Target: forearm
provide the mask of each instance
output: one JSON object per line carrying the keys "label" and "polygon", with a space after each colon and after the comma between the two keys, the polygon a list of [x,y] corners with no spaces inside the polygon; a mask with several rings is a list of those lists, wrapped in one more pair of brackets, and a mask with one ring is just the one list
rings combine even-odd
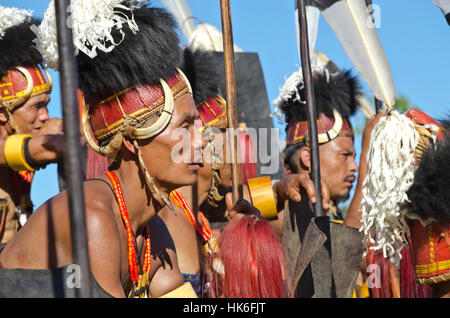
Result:
{"label": "forearm", "polygon": [[368,150],[363,149],[360,159],[360,167],[359,167],[357,183],[353,197],[351,202],[346,216],[344,220],[344,224],[348,226],[356,228],[360,228],[362,224],[361,223],[361,218],[362,216],[360,210],[360,206],[362,201],[363,195],[362,191],[363,189],[363,185],[365,178],[367,174],[367,156]]}
{"label": "forearm", "polygon": [[[63,155],[63,135],[47,135],[39,136],[31,138],[28,142],[27,147],[28,154],[32,162],[28,164],[32,164],[33,168],[39,168],[51,163],[57,162]],[[0,140],[0,166],[5,167],[9,166],[5,152],[5,145],[8,139]],[[22,152],[24,151],[22,148]]]}

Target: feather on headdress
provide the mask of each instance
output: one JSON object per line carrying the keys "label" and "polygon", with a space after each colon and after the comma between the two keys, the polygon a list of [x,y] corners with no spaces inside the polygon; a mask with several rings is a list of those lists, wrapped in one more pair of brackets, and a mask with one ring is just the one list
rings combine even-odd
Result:
{"label": "feather on headdress", "polygon": [[38,25],[39,21],[31,17],[31,12],[29,11],[15,8],[8,8],[0,6],[0,75],[4,74],[8,69],[14,66],[38,64],[42,62],[42,55],[33,46],[33,41],[36,37],[30,28],[33,25]]}
{"label": "feather on headdress", "polygon": [[[333,75],[318,72],[313,75],[314,85],[314,90],[317,112],[318,115],[322,113],[329,117],[333,118],[333,109],[337,110],[343,117],[349,117],[355,113],[358,106],[358,102],[355,97],[360,94],[360,89],[357,78],[351,75],[350,71]],[[286,122],[288,125],[296,121],[303,121],[307,120],[307,112],[304,85],[303,81],[296,83],[296,87],[290,94],[288,98],[282,101],[279,105],[286,117]],[[297,78],[293,78],[294,83]]]}

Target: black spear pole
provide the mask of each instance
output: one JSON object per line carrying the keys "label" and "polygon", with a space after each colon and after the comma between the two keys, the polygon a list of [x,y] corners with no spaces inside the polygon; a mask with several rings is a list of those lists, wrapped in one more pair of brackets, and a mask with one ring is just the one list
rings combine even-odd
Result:
{"label": "black spear pole", "polygon": [[[305,0],[297,0],[298,16],[300,32],[300,43],[301,63],[305,88],[308,118],[308,135],[310,139],[311,153],[311,176],[315,187],[317,202],[313,205],[314,223],[327,238],[323,245],[328,253],[330,261],[328,270],[330,271],[333,282],[333,271],[331,267],[332,252],[331,241],[331,230],[329,218],[323,211],[322,202],[319,149],[317,127],[317,114],[316,110],[314,90],[309,52],[309,44]],[[330,294],[331,297],[335,297],[335,288],[332,287]]]}
{"label": "black spear pole", "polygon": [[314,90],[309,51],[309,45],[307,23],[305,4],[305,0],[297,0],[299,26],[300,32],[300,44],[301,62],[306,95],[307,110],[308,118],[308,135],[310,139],[311,153],[311,172],[312,178],[315,188],[317,201],[314,205],[314,215],[317,217],[323,217],[322,199],[320,169],[317,124],[317,115],[315,103]]}
{"label": "black spear pole", "polygon": [[68,13],[69,0],[56,0],[55,5],[58,47],[61,91],[64,137],[65,146],[64,153],[64,161],[69,199],[73,263],[79,266],[79,284],[76,289],[75,296],[84,298],[92,297],[91,287],[89,281],[89,260],[87,239],[85,210],[80,155],[81,151],[77,93],[78,83],[77,71],[74,53],[72,30],[69,25]]}

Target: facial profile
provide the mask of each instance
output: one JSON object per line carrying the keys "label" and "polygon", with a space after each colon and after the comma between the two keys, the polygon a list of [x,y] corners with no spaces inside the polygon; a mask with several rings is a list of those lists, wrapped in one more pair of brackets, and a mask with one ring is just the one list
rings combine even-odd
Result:
{"label": "facial profile", "polygon": [[156,179],[160,185],[170,191],[184,185],[190,185],[196,182],[197,178],[196,173],[200,167],[199,163],[194,163],[194,153],[202,150],[202,142],[193,138],[190,141],[190,148],[191,160],[173,160],[172,155],[172,151],[175,146],[181,142],[180,138],[173,139],[174,131],[178,129],[185,129],[189,132],[190,136],[194,136],[194,123],[199,117],[191,94],[186,94],[176,100],[172,117],[167,127],[158,135],[148,141],[144,141],[141,147],[142,155],[148,169],[150,175]]}
{"label": "facial profile", "polygon": [[355,173],[359,170],[355,160],[356,153],[353,144],[353,139],[349,137],[339,136],[333,140],[319,147],[319,151],[321,171],[321,175],[329,187],[330,189],[331,198],[336,201],[348,198],[351,189],[355,180]]}
{"label": "facial profile", "polygon": [[[353,140],[351,137],[339,136],[331,141],[319,146],[320,170],[321,177],[326,183],[330,190],[330,196],[333,201],[343,200],[347,199],[354,182],[356,180],[355,173],[359,170],[355,160],[356,153],[353,144]],[[310,163],[310,150],[307,146],[300,149],[300,163],[302,168],[309,171]]]}
{"label": "facial profile", "polygon": [[28,134],[35,136],[39,134],[41,129],[46,122],[50,119],[48,111],[47,106],[50,100],[50,92],[46,93],[40,94],[39,95],[30,97],[21,107],[19,107],[12,112],[13,119],[19,133]]}

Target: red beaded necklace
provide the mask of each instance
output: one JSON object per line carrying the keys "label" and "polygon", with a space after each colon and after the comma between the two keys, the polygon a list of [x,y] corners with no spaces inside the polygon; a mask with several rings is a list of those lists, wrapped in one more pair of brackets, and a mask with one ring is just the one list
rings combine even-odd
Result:
{"label": "red beaded necklace", "polygon": [[110,180],[113,186],[114,192],[117,199],[121,216],[126,228],[128,245],[128,260],[130,276],[131,281],[132,281],[135,293],[139,293],[148,287],[150,270],[151,268],[151,246],[148,225],[145,226],[145,242],[146,248],[144,257],[143,274],[139,275],[136,254],[135,242],[127,209],[124,199],[122,189],[119,181],[115,173],[107,170],[106,175]]}
{"label": "red beaded necklace", "polygon": [[196,219],[193,212],[187,203],[183,195],[176,190],[175,190],[170,193],[170,196],[174,204],[181,208],[185,213],[187,218],[196,231],[202,238],[204,242],[206,242],[213,237],[213,233],[210,227],[209,223],[203,213],[200,210],[198,213],[202,221],[203,225]]}

